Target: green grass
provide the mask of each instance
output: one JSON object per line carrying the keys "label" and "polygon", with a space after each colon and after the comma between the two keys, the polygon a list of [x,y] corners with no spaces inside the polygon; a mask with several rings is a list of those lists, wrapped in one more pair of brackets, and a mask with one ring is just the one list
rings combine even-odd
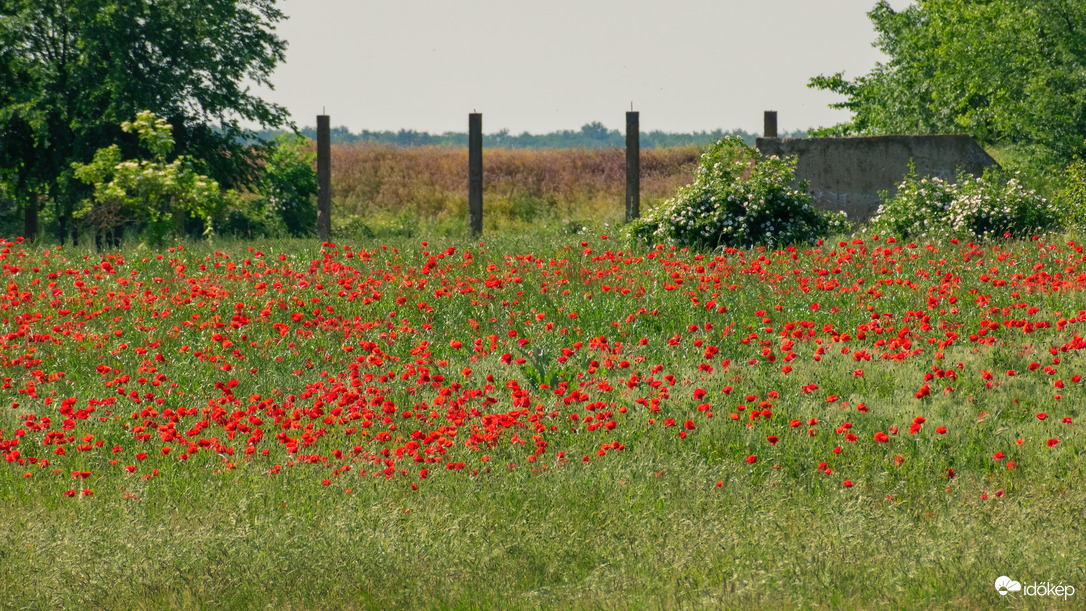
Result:
{"label": "green grass", "polygon": [[[364,261],[305,242],[194,243],[163,254],[132,244],[103,273],[98,252],[14,246],[6,256],[5,280],[18,286],[0,301],[0,361],[11,386],[0,391],[0,440],[10,440],[32,412],[74,438],[60,457],[31,429],[16,447],[22,456],[0,463],[0,607],[7,608],[802,608],[960,608],[1077,606],[1086,593],[1082,422],[1086,360],[1072,344],[1086,330],[1086,319],[1056,325],[1086,307],[1079,285],[1056,291],[1027,289],[1034,262],[1075,282],[1085,263],[1063,235],[1042,255],[1037,243],[898,245],[871,242],[796,252],[704,253],[634,250],[610,238],[527,234],[478,240],[398,238],[350,243],[374,254]],[[396,408],[419,414],[349,433],[358,422],[324,422],[337,398],[332,380],[355,364]],[[531,389],[529,411],[542,404],[537,431],[521,418],[475,450],[463,443],[485,415],[515,412],[509,380]],[[213,439],[231,454],[205,449],[179,461],[186,444],[159,440],[165,409],[203,408],[223,398],[226,413],[181,415],[175,429],[185,439]],[[434,434],[459,420],[457,436],[437,462],[423,465],[397,457],[413,430]],[[998,595],[992,583],[1003,574],[1022,582],[1064,582],[1080,590],[1069,601]],[[229,439],[226,423],[234,410],[263,417],[263,437],[246,456],[246,432]],[[112,396],[119,399],[63,429],[60,402],[75,396],[77,409]],[[292,454],[275,434],[301,435],[291,424],[313,423],[327,432]],[[494,404],[467,396],[462,414],[448,403],[481,385],[492,374]],[[601,406],[565,405],[553,388],[563,380]],[[801,320],[815,332],[786,348],[781,331]],[[131,389],[163,399],[153,415],[127,398]],[[1001,323],[988,344],[969,339],[984,319]],[[615,428],[590,430],[584,417],[607,410]],[[382,350],[383,364],[358,363],[371,341]],[[911,353],[899,361],[892,357],[904,323]],[[384,477],[382,448],[407,475]],[[423,275],[428,259],[452,245],[457,250]],[[447,380],[413,384],[422,366]],[[1012,321],[1054,322],[1026,333]],[[530,358],[521,366],[501,362],[503,352]],[[747,418],[762,400],[773,417]],[[532,454],[534,434],[548,444],[537,460]],[[1009,281],[1002,287],[978,280],[982,272]],[[83,434],[104,445],[77,452]],[[238,311],[252,319],[235,330],[228,324]],[[320,415],[290,414],[326,402]],[[907,430],[918,415],[927,419],[915,436]],[[151,437],[141,441],[134,427],[147,422]],[[158,388],[135,379],[165,375]],[[111,382],[127,372],[123,396]],[[32,289],[45,298],[11,300]],[[495,348],[472,353],[476,338]],[[209,425],[191,436],[186,432],[204,418]],[[898,427],[885,444],[872,437]],[[238,380],[229,395],[215,385]],[[924,381],[935,370],[958,374]],[[940,348],[950,328],[960,337]],[[247,407],[269,397],[276,407]],[[336,293],[363,288],[357,299]],[[696,426],[680,439],[684,420]],[[705,308],[711,298],[728,311]],[[890,331],[876,332],[873,315]],[[931,395],[913,396],[927,382]],[[720,352],[703,359],[707,344]]]}

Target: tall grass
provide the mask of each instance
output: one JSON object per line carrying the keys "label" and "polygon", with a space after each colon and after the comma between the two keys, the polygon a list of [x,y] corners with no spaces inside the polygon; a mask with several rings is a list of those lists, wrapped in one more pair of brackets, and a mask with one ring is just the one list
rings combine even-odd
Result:
{"label": "tall grass", "polygon": [[[479,608],[506,609],[693,608],[1076,608],[1085,592],[1086,467],[1081,423],[1086,402],[1081,234],[1032,241],[908,244],[872,238],[799,249],[701,252],[662,248],[633,250],[611,238],[526,233],[471,240],[431,236],[320,246],[316,240],[243,242],[215,239],[158,252],[133,244],[117,254],[30,245],[0,247],[8,293],[1,295],[0,399],[0,539],[0,609],[269,608]],[[361,401],[372,426],[331,418],[348,385],[417,412],[381,421],[376,403]],[[1001,597],[992,585],[1003,574],[1027,584],[1048,580],[1078,587],[1074,599]],[[433,462],[419,463],[397,451],[436,432],[452,437]],[[68,398],[98,410],[64,420]],[[263,440],[249,442],[237,425],[264,427]],[[210,443],[184,460],[178,455],[202,440]],[[382,476],[386,457],[402,472]],[[565,401],[575,389],[594,401]],[[536,437],[550,445],[534,455]],[[51,415],[52,427],[30,426]],[[291,450],[285,436],[304,439]]]}
{"label": "tall grass", "polygon": [[[484,149],[484,220],[486,229],[518,229],[538,225],[571,226],[588,221],[616,223],[624,216],[625,152],[619,148],[606,149],[528,150]],[[430,147],[404,148],[380,145],[332,146],[332,179],[335,218],[355,217],[368,224],[407,217],[418,223],[457,226],[466,225],[468,151],[463,148]],[[695,146],[641,151],[641,189],[643,206],[648,207],[673,195],[679,187],[690,182],[700,149]]]}

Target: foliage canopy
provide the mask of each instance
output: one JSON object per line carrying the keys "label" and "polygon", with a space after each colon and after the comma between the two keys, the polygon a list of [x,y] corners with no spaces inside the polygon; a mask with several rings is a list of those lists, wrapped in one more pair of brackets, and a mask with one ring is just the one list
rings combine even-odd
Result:
{"label": "foliage canopy", "polygon": [[1080,0],[921,0],[899,12],[882,0],[868,14],[878,34],[875,46],[889,57],[866,75],[847,81],[842,73],[812,78],[808,86],[842,94],[848,99],[832,106],[853,111],[852,121],[817,132],[822,135],[913,133],[967,133],[986,143],[1000,143],[1028,147],[1035,152],[1064,162],[1086,151],[1086,13]]}
{"label": "foliage canopy", "polygon": [[239,143],[252,132],[240,126],[242,121],[273,128],[288,123],[286,110],[250,94],[249,83],[270,85],[269,78],[276,65],[284,59],[286,43],[276,35],[275,24],[284,18],[273,0],[9,0],[0,5],[0,137],[4,142],[0,156],[0,178],[24,205],[34,206],[38,195],[52,202],[60,239],[75,238],[73,219],[80,202],[88,196],[87,187],[73,177],[72,163],[88,163],[96,151],[118,142],[124,157],[133,157],[140,143],[117,127],[145,108],[166,119],[172,127],[177,151],[200,163],[199,169],[229,187],[254,180],[253,152]]}

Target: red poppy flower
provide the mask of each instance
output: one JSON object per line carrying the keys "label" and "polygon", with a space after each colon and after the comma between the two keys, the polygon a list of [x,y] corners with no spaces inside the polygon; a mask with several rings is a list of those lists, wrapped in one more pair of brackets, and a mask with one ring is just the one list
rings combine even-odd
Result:
{"label": "red poppy flower", "polygon": [[746,462],[750,464],[753,464],[757,462],[757,457],[753,455],[751,455],[746,458]]}
{"label": "red poppy flower", "polygon": [[1051,438],[1053,439],[1049,439],[1046,443],[1049,448],[1053,447],[1059,443],[1058,439]]}

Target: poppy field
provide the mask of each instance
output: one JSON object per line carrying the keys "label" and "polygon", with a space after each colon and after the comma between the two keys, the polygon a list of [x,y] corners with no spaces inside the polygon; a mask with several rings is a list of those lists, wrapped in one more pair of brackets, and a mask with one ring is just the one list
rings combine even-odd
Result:
{"label": "poppy field", "polygon": [[206,242],[108,252],[4,241],[0,262],[0,600],[12,608],[97,607],[543,607],[685,606],[984,607],[1004,602],[991,585],[999,575],[1086,587],[1082,425],[1086,420],[1086,241],[1067,235],[1012,241],[916,243],[869,235],[781,249],[696,251],[632,246],[612,236],[530,236],[372,242]]}

